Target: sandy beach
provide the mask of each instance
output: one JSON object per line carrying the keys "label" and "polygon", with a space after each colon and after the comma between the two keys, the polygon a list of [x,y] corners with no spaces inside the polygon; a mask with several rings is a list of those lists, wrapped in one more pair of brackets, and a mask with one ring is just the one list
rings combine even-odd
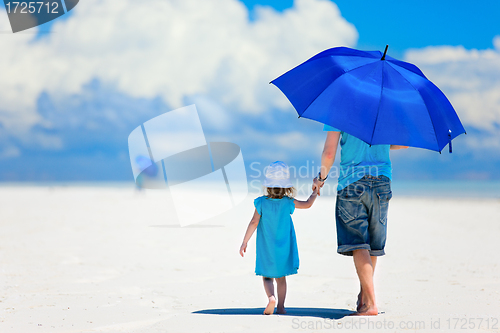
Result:
{"label": "sandy beach", "polygon": [[358,287],[352,259],[336,254],[336,237],[334,221],[334,197],[320,197],[310,210],[296,211],[293,216],[301,261],[299,274],[288,277],[287,315],[261,316],[266,300],[260,277],[255,276],[255,235],[250,243],[245,259],[238,255],[239,246],[252,213],[254,195],[250,195],[237,207],[202,224],[183,227],[178,225],[166,191],[137,192],[131,188],[91,187],[0,187],[0,283],[0,332],[276,332],[345,330],[350,331],[374,330],[391,332],[406,331],[433,332],[500,331],[500,253],[497,246],[500,233],[500,199],[449,199],[398,197],[396,192],[390,204],[386,256],[380,259],[375,274],[376,292],[380,316],[367,318],[345,317],[354,309]]}

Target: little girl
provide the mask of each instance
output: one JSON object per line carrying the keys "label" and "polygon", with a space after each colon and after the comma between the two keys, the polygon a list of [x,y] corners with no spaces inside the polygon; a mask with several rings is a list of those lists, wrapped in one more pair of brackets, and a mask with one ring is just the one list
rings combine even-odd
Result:
{"label": "little girl", "polygon": [[290,179],[289,167],[283,162],[277,161],[268,166],[265,174],[266,178],[264,183],[266,195],[254,200],[255,212],[249,224],[240,249],[241,257],[246,251],[247,243],[257,228],[256,255],[256,264],[255,273],[263,277],[264,286],[269,302],[263,313],[269,315],[273,313],[276,303],[273,280],[276,279],[278,299],[277,314],[285,314],[284,302],[286,295],[286,276],[296,274],[299,267],[299,259],[295,233],[291,216],[296,208],[305,209],[311,207],[317,197],[317,188],[306,201],[300,201],[293,198],[294,189]]}

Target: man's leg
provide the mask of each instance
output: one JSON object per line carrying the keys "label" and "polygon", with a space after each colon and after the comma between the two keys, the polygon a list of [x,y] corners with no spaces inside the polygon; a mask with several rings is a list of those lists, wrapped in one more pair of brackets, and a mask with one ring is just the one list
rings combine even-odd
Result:
{"label": "man's leg", "polygon": [[375,300],[375,294],[374,290],[373,277],[374,269],[370,255],[368,250],[360,249],[362,250],[354,250],[353,253],[354,262],[359,280],[361,285],[362,293],[363,304],[361,308],[357,311],[356,315],[377,315],[378,311]]}
{"label": "man's leg", "polygon": [[[387,218],[388,208],[388,203],[392,196],[389,179],[385,177],[387,179],[381,178],[373,189],[372,195],[370,197],[373,202],[372,210],[369,215],[369,224],[370,244],[371,252],[376,252],[376,255],[383,255],[386,239]],[[360,292],[358,296],[357,309],[358,313],[363,307],[364,301],[364,292],[362,284],[360,287]],[[371,256],[372,268],[374,273],[377,260],[377,256]]]}
{"label": "man's leg", "polygon": [[[363,289],[360,283],[360,291],[358,295],[357,306],[356,310],[359,312],[359,311],[362,307],[364,303],[363,300]],[[370,257],[372,262],[373,273],[374,275],[375,268],[377,261],[378,256],[372,256]]]}

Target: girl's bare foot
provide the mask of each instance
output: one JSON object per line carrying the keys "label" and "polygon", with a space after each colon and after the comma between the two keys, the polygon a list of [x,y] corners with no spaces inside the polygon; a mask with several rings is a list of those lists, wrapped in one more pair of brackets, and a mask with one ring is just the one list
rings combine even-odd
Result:
{"label": "girl's bare foot", "polygon": [[268,304],[264,311],[265,316],[266,315],[270,315],[274,313],[275,303],[276,305],[276,300],[274,296],[271,296],[270,295]]}
{"label": "girl's bare foot", "polygon": [[276,313],[278,314],[282,314],[282,315],[286,314],[286,310],[285,310],[284,306],[278,306],[277,309]]}

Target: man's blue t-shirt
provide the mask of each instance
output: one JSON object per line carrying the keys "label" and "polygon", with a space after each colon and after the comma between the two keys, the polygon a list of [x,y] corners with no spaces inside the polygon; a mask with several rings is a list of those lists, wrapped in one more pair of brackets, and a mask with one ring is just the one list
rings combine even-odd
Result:
{"label": "man's blue t-shirt", "polygon": [[340,170],[338,176],[338,183],[337,190],[339,191],[362,178],[366,175],[370,175],[376,177],[383,175],[392,178],[392,167],[389,154],[390,150],[390,145],[370,145],[355,137],[328,125],[324,125],[324,131],[334,131],[341,132],[341,138],[340,142],[341,150],[341,155]]}

